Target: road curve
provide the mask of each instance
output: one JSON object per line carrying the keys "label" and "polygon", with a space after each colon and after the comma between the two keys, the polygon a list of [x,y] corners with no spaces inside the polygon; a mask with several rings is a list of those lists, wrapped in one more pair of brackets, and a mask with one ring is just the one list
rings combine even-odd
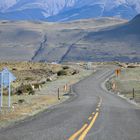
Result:
{"label": "road curve", "polygon": [[0,130],[0,140],[140,140],[140,109],[137,107],[120,98],[115,95],[110,94],[101,88],[101,83],[111,74],[112,70],[108,68],[103,68],[91,76],[73,86],[73,91],[76,95],[66,102],[61,104],[54,108],[39,114],[27,120],[9,128],[3,129]]}

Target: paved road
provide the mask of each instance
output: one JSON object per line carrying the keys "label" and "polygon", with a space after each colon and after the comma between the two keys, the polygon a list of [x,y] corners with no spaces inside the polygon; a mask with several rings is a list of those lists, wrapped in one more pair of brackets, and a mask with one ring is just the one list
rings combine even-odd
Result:
{"label": "paved road", "polygon": [[114,95],[109,94],[101,88],[101,84],[112,72],[108,69],[102,69],[95,74],[77,84],[73,87],[73,91],[78,95],[66,102],[54,108],[40,114],[35,117],[10,128],[5,129],[0,131],[0,140],[75,140],[107,140],[140,140],[140,110],[135,106],[130,104],[124,100]]}

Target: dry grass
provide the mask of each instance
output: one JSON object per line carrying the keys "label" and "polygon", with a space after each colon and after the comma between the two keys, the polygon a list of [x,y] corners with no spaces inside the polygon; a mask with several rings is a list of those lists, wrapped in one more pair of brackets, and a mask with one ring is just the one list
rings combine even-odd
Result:
{"label": "dry grass", "polygon": [[133,97],[133,87],[135,91],[135,100],[138,102],[140,102],[140,67],[135,67],[137,68],[129,68],[123,69],[120,76],[118,77],[113,77],[110,81],[110,83],[115,83],[116,85],[115,92],[118,92],[122,94],[126,97],[132,99]]}
{"label": "dry grass", "polygon": [[[77,82],[83,78],[87,76],[92,73],[92,71],[88,71],[82,68],[82,67],[72,66],[77,69],[81,73],[79,73],[75,75],[60,76],[59,78],[54,81],[45,83],[45,86],[44,84],[41,90],[39,90],[35,91],[35,95],[23,95],[17,96],[19,95],[14,95],[11,97],[12,101],[12,104],[13,108],[9,110],[7,109],[9,108],[3,108],[3,109],[0,115],[0,123],[1,127],[4,127],[12,123],[23,119],[29,116],[31,116],[37,113],[46,109],[51,106],[55,105],[69,98],[69,96],[62,96],[65,94],[70,90],[70,85],[71,85]],[[60,96],[61,100],[59,102],[58,98],[57,93],[58,87],[60,90]],[[4,105],[7,106],[7,105],[6,101],[8,100],[8,96],[4,96]],[[68,87],[66,91],[64,91],[64,85],[66,85],[67,83],[67,87]],[[19,103],[19,100],[24,100],[24,102],[23,103]]]}
{"label": "dry grass", "polygon": [[39,63],[25,62],[20,62],[14,63],[2,62],[4,63],[0,63],[0,68],[1,70],[5,67],[12,71],[17,78],[16,83],[15,81],[14,86],[20,85],[22,83],[27,84],[25,83],[40,81],[47,78],[47,77],[56,73],[63,68],[62,67],[61,65],[55,65],[43,63]]}

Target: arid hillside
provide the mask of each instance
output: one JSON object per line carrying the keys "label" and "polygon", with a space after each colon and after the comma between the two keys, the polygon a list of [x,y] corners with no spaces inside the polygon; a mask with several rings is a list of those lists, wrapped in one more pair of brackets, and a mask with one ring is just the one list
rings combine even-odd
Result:
{"label": "arid hillside", "polygon": [[140,32],[138,27],[139,16],[129,22],[119,19],[111,18],[107,18],[83,20],[76,21],[72,22],[62,23],[33,22],[22,21],[18,22],[10,21],[0,21],[0,59],[4,61],[7,60],[14,60],[19,61],[23,60],[30,61],[53,62],[76,61],[116,61],[114,60],[123,61],[137,61],[140,59],[139,54],[140,50],[139,45],[139,36]]}

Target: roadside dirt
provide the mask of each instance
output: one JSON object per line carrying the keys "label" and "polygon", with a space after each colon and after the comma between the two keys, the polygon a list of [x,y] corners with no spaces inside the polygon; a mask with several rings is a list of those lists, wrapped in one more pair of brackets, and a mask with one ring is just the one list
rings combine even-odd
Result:
{"label": "roadside dirt", "polygon": [[[84,69],[83,66],[69,66],[71,67],[69,71],[73,70],[74,68],[80,73],[78,73],[74,75],[67,74],[69,75],[60,76],[56,78],[52,81],[46,81],[45,84],[42,85],[41,89],[36,89],[34,95],[29,95],[25,94],[18,96],[20,95],[16,95],[16,94],[11,97],[12,101],[12,107],[10,110],[6,107],[7,105],[7,101],[8,97],[6,96],[4,96],[5,107],[3,107],[0,113],[0,128],[5,127],[12,124],[16,122],[24,119],[30,116],[32,116],[50,107],[58,104],[68,99],[69,98],[68,94],[67,96],[64,96],[65,94],[69,92],[70,88],[71,85],[77,82],[87,76],[91,74],[92,74],[93,71]],[[35,76],[37,77],[36,73],[35,71],[36,74],[30,74],[30,68],[29,71],[24,69],[27,67],[28,69],[29,65],[28,63],[26,67],[24,63],[24,67],[19,64],[18,65],[20,65],[20,67],[18,66],[18,71],[17,69],[15,70],[19,72],[14,72],[14,73],[18,78],[18,79],[14,84],[14,86],[24,81],[26,84],[30,82],[30,77],[28,82],[27,77],[25,81],[20,79],[24,79],[25,76],[29,75],[33,77]],[[49,71],[52,70],[57,72],[57,71],[62,69],[62,66],[59,65],[57,66],[50,65],[49,70],[47,68],[49,67],[45,66],[43,67]],[[38,72],[38,70],[42,64],[35,64],[35,66],[31,69],[33,69]],[[41,76],[38,76],[38,80],[40,77],[40,81],[42,76],[46,76],[45,73],[40,73]],[[7,67],[12,70],[14,63]],[[60,96],[60,100],[58,100],[58,89],[59,87]],[[21,71],[26,71],[26,73],[23,72],[23,74]],[[54,68],[55,66],[55,70]]]}

